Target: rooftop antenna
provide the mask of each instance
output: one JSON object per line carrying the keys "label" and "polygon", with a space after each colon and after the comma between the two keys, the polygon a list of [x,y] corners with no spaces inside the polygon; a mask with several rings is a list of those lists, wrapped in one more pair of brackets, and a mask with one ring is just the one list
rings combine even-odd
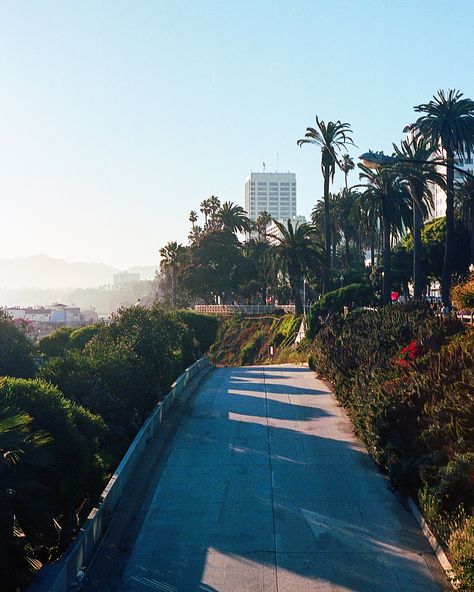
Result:
{"label": "rooftop antenna", "polygon": [[263,172],[265,172],[265,166],[266,168],[265,162],[263,162]]}
{"label": "rooftop antenna", "polygon": [[279,152],[277,152],[277,173],[279,170]]}

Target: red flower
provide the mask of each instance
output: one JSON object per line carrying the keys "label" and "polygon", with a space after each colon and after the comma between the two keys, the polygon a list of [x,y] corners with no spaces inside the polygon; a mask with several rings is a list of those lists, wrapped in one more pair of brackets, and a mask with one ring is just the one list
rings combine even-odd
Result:
{"label": "red flower", "polygon": [[422,347],[415,339],[406,346],[400,351],[398,359],[395,360],[395,363],[400,367],[407,368],[411,368],[416,361],[424,352]]}

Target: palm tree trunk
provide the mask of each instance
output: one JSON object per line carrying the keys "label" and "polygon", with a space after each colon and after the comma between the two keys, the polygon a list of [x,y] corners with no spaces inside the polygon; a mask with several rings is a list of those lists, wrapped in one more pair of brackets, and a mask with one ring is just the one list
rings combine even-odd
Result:
{"label": "palm tree trunk", "polygon": [[336,266],[337,254],[337,236],[335,228],[333,228],[332,231],[332,237],[331,235],[332,241],[332,258],[331,267],[333,270]]}
{"label": "palm tree trunk", "polygon": [[443,304],[449,307],[451,304],[450,293],[452,274],[452,260],[454,241],[454,171],[452,167],[454,160],[452,150],[446,150],[447,162],[451,166],[447,167],[446,178],[447,189],[446,196],[446,229],[445,246],[441,284],[441,295]]}
{"label": "palm tree trunk", "polygon": [[329,289],[331,262],[331,231],[330,216],[329,195],[330,173],[329,167],[324,167],[324,201],[325,223],[325,263],[322,294],[325,294]]}
{"label": "palm tree trunk", "polygon": [[295,314],[299,315],[303,314],[303,308],[301,296],[300,291],[300,287],[299,282],[301,274],[297,271],[293,270],[289,270],[289,274],[290,286],[292,291],[295,304]]}
{"label": "palm tree trunk", "polygon": [[172,287],[172,303],[173,309],[176,305],[176,297],[177,293],[176,286],[176,282],[175,273],[173,272],[171,277]]}
{"label": "palm tree trunk", "polygon": [[418,205],[414,200],[412,200],[413,214],[413,237],[414,241],[413,252],[413,273],[414,295],[414,300],[421,300],[424,284],[422,256],[422,251],[423,247],[421,238],[422,218],[422,214]]}
{"label": "palm tree trunk", "polygon": [[474,225],[473,225],[470,230],[470,264],[474,264]]}
{"label": "palm tree trunk", "polygon": [[390,221],[388,215],[385,215],[383,219],[383,226],[384,230],[383,237],[383,268],[384,272],[383,281],[382,300],[382,304],[387,305],[391,303],[391,285],[392,281],[391,258],[391,234]]}
{"label": "palm tree trunk", "polygon": [[370,247],[371,253],[371,268],[373,269],[375,265],[375,234],[373,231],[371,234],[371,243]]}

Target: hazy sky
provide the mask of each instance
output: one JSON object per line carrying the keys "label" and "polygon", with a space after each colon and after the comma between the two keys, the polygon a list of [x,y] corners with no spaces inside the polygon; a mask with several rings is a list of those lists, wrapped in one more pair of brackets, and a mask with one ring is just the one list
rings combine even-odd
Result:
{"label": "hazy sky", "polygon": [[295,146],[316,113],[324,119],[339,119],[352,123],[357,148],[350,151],[354,157],[369,148],[390,150],[391,142],[400,140],[402,126],[414,119],[412,106],[427,101],[438,88],[456,87],[474,99],[474,0],[357,0],[263,1],[255,0],[79,1],[17,0],[0,2],[0,198],[2,206],[2,231],[0,235],[0,258],[42,253],[75,261],[101,261],[121,267],[158,262],[158,249],[170,239],[187,240],[189,209],[199,209],[200,200],[212,194],[243,204],[245,176],[266,161],[268,170],[276,170],[278,152],[280,169],[297,172],[299,213],[307,215],[323,190],[317,149]]}

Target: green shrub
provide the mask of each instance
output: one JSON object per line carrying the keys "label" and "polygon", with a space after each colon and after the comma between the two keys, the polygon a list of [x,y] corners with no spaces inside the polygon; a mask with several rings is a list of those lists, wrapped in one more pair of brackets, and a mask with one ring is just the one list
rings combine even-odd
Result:
{"label": "green shrub", "polygon": [[101,325],[97,324],[89,325],[73,330],[70,334],[66,346],[69,349],[76,349],[82,351],[88,342],[95,336],[99,334],[101,329]]}
{"label": "green shrub", "polygon": [[453,287],[451,294],[453,305],[459,310],[474,311],[474,275],[467,282],[463,284],[459,284]]}
{"label": "green shrub", "polygon": [[44,475],[44,485],[47,490],[52,513],[50,523],[43,526],[43,537],[52,545],[56,537],[53,525],[53,517],[57,520],[63,528],[60,533],[59,546],[63,548],[67,545],[75,522],[75,515],[84,498],[97,496],[103,487],[105,476],[103,462],[99,455],[99,439],[103,436],[105,429],[104,423],[100,417],[66,399],[57,388],[40,380],[30,380],[10,378],[0,378],[0,399],[3,405],[11,406],[28,414],[32,419],[32,429],[46,432],[53,438],[52,447],[55,463],[54,468]]}
{"label": "green shrub", "polygon": [[36,366],[34,357],[35,351],[35,347],[26,332],[26,326],[23,324],[17,325],[6,312],[0,309],[0,376],[11,376],[28,378],[33,376],[36,370]]}
{"label": "green shrub", "polygon": [[[334,384],[336,396],[347,409],[357,431],[375,460],[384,467],[395,484],[414,492],[426,483],[435,497],[440,511],[451,512],[463,502],[468,508],[474,498],[474,485],[468,477],[472,461],[471,453],[474,449],[474,402],[472,396],[472,386],[474,382],[474,333],[460,333],[454,339],[450,336],[463,328],[454,320],[441,321],[430,316],[425,308],[411,305],[398,305],[383,308],[376,311],[365,311],[345,319],[339,316],[334,317],[318,335],[311,353],[311,365],[322,375]],[[416,342],[418,351],[425,352],[407,365],[400,364],[400,353],[404,346]]]}
{"label": "green shrub", "polygon": [[207,352],[214,342],[215,342],[219,325],[219,319],[216,317],[211,315],[201,314],[186,310],[181,310],[176,313],[177,318],[194,331],[194,335],[199,345],[199,352],[201,355]]}
{"label": "green shrub", "polygon": [[68,346],[70,336],[74,329],[70,327],[61,327],[50,334],[42,338],[39,342],[39,351],[49,357],[57,357],[63,354]]}
{"label": "green shrub", "polygon": [[328,293],[321,298],[319,302],[312,306],[308,318],[308,333],[310,337],[314,337],[320,326],[319,318],[331,314],[342,312],[344,307],[365,306],[371,304],[375,297],[371,284],[354,283]]}
{"label": "green shrub", "polygon": [[148,414],[167,392],[175,379],[195,359],[191,331],[171,313],[157,307],[150,310],[140,307],[132,307],[118,312],[109,324],[96,327],[97,332],[86,344],[83,351],[67,347],[62,356],[52,358],[39,369],[39,377],[56,384],[68,398],[100,415],[108,425],[107,450],[117,461]]}
{"label": "green shrub", "polygon": [[474,590],[474,516],[466,520],[463,526],[452,534],[449,541],[449,548],[451,557],[451,561],[456,577],[456,581],[458,585],[458,589],[467,592]]}

